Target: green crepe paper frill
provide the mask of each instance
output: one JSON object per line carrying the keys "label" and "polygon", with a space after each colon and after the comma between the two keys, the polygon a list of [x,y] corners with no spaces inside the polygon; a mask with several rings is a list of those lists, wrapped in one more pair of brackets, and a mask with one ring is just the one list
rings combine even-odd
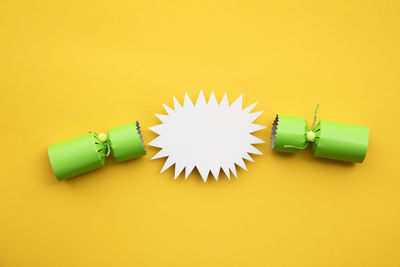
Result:
{"label": "green crepe paper frill", "polygon": [[54,174],[58,180],[68,179],[104,166],[106,158],[111,152],[117,161],[123,161],[139,157],[146,154],[143,140],[138,122],[134,122],[111,128],[108,135],[91,132],[87,134],[48,146],[48,155]]}
{"label": "green crepe paper frill", "polygon": [[272,128],[271,139],[271,146],[272,150],[285,152],[300,153],[310,142],[315,156],[324,158],[361,163],[365,158],[368,146],[369,134],[369,128],[365,126],[354,125],[350,124],[339,123],[322,120],[312,129],[308,131],[305,118],[283,115],[276,115]]}

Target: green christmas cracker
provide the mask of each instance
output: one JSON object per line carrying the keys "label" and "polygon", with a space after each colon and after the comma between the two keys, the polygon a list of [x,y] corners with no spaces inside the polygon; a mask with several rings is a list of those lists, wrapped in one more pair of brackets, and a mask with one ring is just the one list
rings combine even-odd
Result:
{"label": "green christmas cracker", "polygon": [[68,179],[104,166],[107,157],[111,153],[116,160],[120,162],[139,157],[145,155],[146,153],[142,136],[140,129],[139,123],[137,121],[109,129],[108,135],[103,133],[99,134],[93,132],[68,140],[48,146],[48,155],[54,174],[58,180]]}
{"label": "green christmas cracker", "polygon": [[365,158],[368,146],[369,134],[369,128],[365,126],[332,122],[321,120],[315,125],[318,105],[315,114],[312,129],[308,129],[305,118],[277,114],[275,118],[272,129],[271,138],[271,146],[272,150],[285,152],[298,153],[305,149],[308,144],[311,144],[314,155],[318,157],[326,158],[345,161],[361,163]]}

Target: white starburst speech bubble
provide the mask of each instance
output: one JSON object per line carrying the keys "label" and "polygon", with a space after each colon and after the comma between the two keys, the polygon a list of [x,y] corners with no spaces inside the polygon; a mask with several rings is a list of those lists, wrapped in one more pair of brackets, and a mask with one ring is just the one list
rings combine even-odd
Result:
{"label": "white starburst speech bubble", "polygon": [[213,92],[207,103],[201,90],[195,105],[186,93],[183,105],[181,105],[174,96],[174,109],[164,105],[167,115],[155,114],[162,123],[148,129],[160,135],[147,144],[161,149],[152,159],[168,157],[161,171],[162,172],[175,164],[175,180],[185,168],[185,179],[196,167],[205,183],[210,172],[217,181],[221,168],[230,180],[230,171],[237,177],[235,164],[246,170],[246,166],[243,159],[254,161],[249,154],[263,154],[252,145],[265,142],[251,134],[266,127],[252,123],[262,112],[251,113],[257,102],[243,109],[242,108],[242,95],[230,105],[226,93],[219,105]]}

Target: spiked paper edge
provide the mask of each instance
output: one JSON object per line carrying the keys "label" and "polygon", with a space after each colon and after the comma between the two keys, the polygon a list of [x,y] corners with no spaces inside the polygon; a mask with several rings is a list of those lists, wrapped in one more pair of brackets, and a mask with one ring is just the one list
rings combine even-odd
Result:
{"label": "spiked paper edge", "polygon": [[[242,156],[240,162],[233,162],[233,168],[230,167],[226,168],[222,167],[222,166],[218,168],[217,174],[216,176],[212,170],[208,171],[205,179],[200,171],[196,165],[187,173],[187,165],[176,175],[176,161],[167,167],[166,168],[166,163],[170,155],[165,155],[161,153],[162,149],[163,148],[151,143],[158,138],[157,137],[150,141],[147,145],[152,146],[157,148],[161,148],[151,159],[152,160],[154,159],[167,158],[163,167],[160,173],[164,172],[167,169],[174,165],[175,171],[175,180],[182,172],[185,168],[185,180],[196,168],[205,183],[208,179],[211,173],[217,181],[221,170],[221,168],[230,181],[230,171],[237,179],[236,165],[247,171],[246,165],[243,161],[244,159],[249,161],[254,162],[254,161],[249,154],[262,155],[262,153],[258,149],[253,146],[257,144],[265,143],[265,141],[254,136],[252,133],[268,128],[266,126],[252,123],[254,128],[248,133],[255,138],[254,139],[259,141],[250,144],[253,150],[246,152],[245,156]],[[177,100],[175,96],[173,98],[174,105],[174,109],[173,109],[166,105],[162,104],[164,108],[168,115],[160,114],[154,114],[160,120],[161,124],[158,124],[148,128],[160,136],[158,132],[154,130],[154,128],[164,123],[162,118],[170,115],[171,111],[176,111],[178,107],[182,108],[185,104],[185,101],[189,100],[190,103],[195,106],[195,105],[190,98],[186,92],[182,104]],[[226,92],[220,102],[217,101],[213,91],[210,96],[207,103],[207,105],[212,98],[216,100],[219,106],[224,105],[232,106],[238,103],[238,102],[242,103],[243,94],[241,95],[229,105],[227,94]],[[253,108],[259,103],[254,101],[254,103],[244,108],[241,107],[241,110],[250,113]],[[257,112],[253,112],[255,118],[253,118],[252,122],[258,118],[263,112],[262,110]],[[196,100],[196,104],[201,95],[205,101],[204,93],[201,90]]]}
{"label": "spiked paper edge", "polygon": [[273,150],[275,146],[275,141],[277,133],[279,122],[279,114],[277,114],[273,122],[272,127],[271,133],[270,140],[271,149]]}
{"label": "spiked paper edge", "polygon": [[136,129],[141,141],[142,146],[145,151],[146,151],[145,145],[143,137],[141,130],[141,128],[139,122],[140,121],[136,121]]}

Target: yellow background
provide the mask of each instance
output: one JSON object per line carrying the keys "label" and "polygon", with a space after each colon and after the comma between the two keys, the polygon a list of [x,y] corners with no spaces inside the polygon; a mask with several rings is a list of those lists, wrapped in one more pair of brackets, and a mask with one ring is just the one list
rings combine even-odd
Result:
{"label": "yellow background", "polygon": [[[400,214],[399,135],[400,1],[212,1],[15,1],[1,0],[0,5],[0,123],[1,127],[0,218],[0,267],[49,266],[309,266],[400,266]],[[268,141],[271,123],[276,113],[303,116],[311,123],[315,105],[320,104],[319,119],[370,126],[370,143],[366,159],[362,164],[349,164],[315,158],[309,149],[298,155],[288,155],[272,152],[268,144],[256,145],[264,154],[248,164],[248,172],[240,169],[238,179],[203,182],[197,172],[185,181],[182,175],[174,181],[173,168],[159,175],[164,160],[149,161],[158,149],[150,148],[146,157],[120,164],[109,158],[104,168],[68,181],[58,182],[52,173],[47,156],[47,145],[83,134],[90,130],[100,131],[137,119],[142,123],[146,143],[155,137],[147,128],[159,123],[154,114],[164,112],[162,103],[172,106],[172,96],[182,101],[186,91],[194,98],[202,88],[207,97],[213,90],[220,101],[225,91],[232,101],[243,93],[246,106],[258,100],[256,111],[265,111],[256,122],[269,127],[256,135]]]}

